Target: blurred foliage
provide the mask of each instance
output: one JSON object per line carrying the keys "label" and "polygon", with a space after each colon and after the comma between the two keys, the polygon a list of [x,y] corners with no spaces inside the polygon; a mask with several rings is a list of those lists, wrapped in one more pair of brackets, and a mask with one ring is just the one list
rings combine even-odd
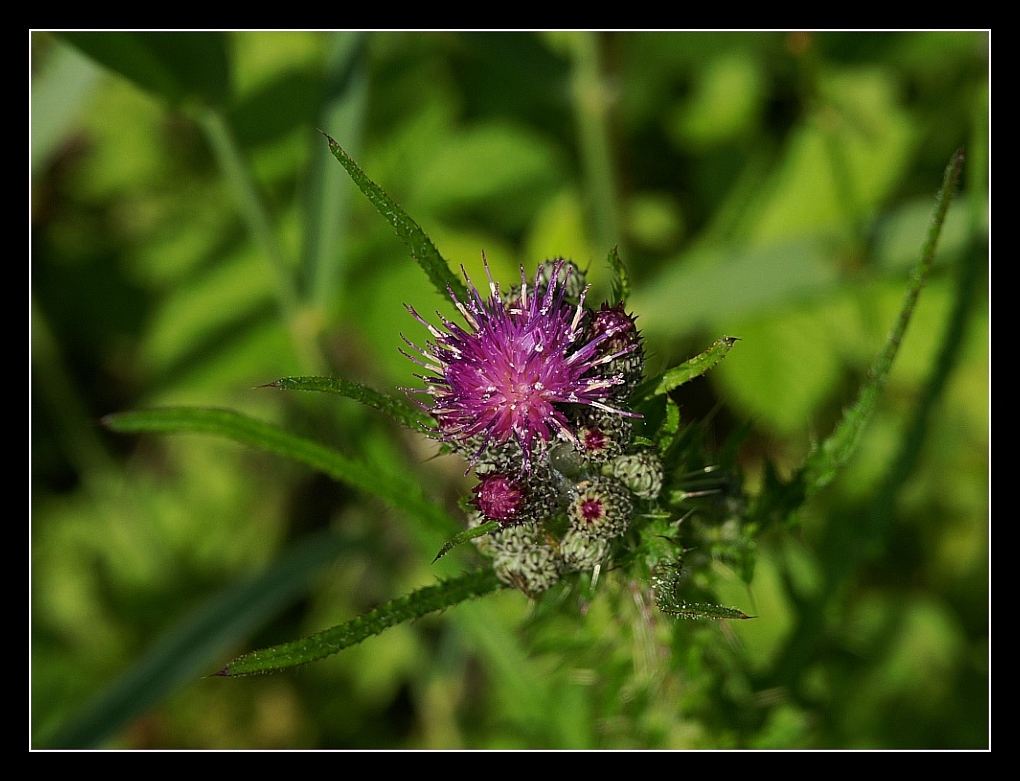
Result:
{"label": "blurred foliage", "polygon": [[[32,35],[32,365],[31,386],[32,746],[73,734],[83,744],[128,748],[973,748],[988,746],[988,35],[984,33],[240,33]],[[391,474],[403,471],[453,514],[467,490],[461,462],[349,400],[256,387],[313,369],[387,391],[412,384],[399,333],[419,335],[403,304],[450,313],[395,236],[329,157],[317,126],[330,133],[425,229],[446,257],[480,279],[482,249],[500,280],[559,254],[590,265],[595,299],[611,297],[605,253],[618,244],[655,372],[695,354],[723,333],[742,339],[718,369],[672,393],[684,422],[699,422],[719,446],[742,430],[739,464],[752,486],[787,475],[851,400],[900,307],[908,267],[918,257],[945,162],[958,146],[967,148],[965,181],[950,213],[937,261],[871,427],[844,472],[802,510],[797,524],[760,535],[750,586],[722,559],[709,564],[712,592],[758,618],[741,622],[675,622],[657,613],[649,584],[604,578],[582,612],[506,591],[389,632],[298,673],[240,680],[204,679],[233,654],[318,631],[462,568],[470,545],[430,564],[444,537],[390,508],[296,465],[212,439],[113,436],[96,425],[109,412],[175,403],[234,408],[319,440]],[[174,677],[148,681],[147,699],[117,700],[127,681],[168,647],[180,658]],[[247,587],[273,594],[230,623],[215,611]],[[173,645],[204,620],[222,628],[205,642]],[[307,567],[274,592],[271,579],[307,560]],[[267,227],[251,219],[253,202],[271,217]]]}

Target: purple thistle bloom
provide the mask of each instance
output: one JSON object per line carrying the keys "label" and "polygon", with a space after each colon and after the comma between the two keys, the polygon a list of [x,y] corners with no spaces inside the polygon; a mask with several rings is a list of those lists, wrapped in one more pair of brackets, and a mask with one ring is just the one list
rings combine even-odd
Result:
{"label": "purple thistle bloom", "polygon": [[522,471],[530,471],[532,462],[554,436],[577,442],[562,404],[581,404],[633,418],[640,415],[604,403],[623,380],[619,375],[601,376],[600,367],[638,347],[634,344],[607,354],[601,343],[616,334],[612,327],[592,337],[586,328],[585,289],[576,305],[564,300],[566,274],[561,278],[564,261],[556,261],[544,292],[529,285],[522,266],[520,294],[511,301],[504,301],[485,261],[491,295],[484,301],[462,268],[469,290],[469,299],[462,303],[451,290],[450,296],[467,323],[467,330],[439,315],[445,332],[429,324],[409,305],[407,310],[428,329],[434,340],[421,349],[405,338],[405,342],[423,356],[425,362],[403,353],[436,376],[416,375],[427,384],[423,392],[433,397],[431,406],[418,402],[436,418],[439,438],[456,446],[480,435],[481,441],[472,458],[472,467],[486,448],[516,441],[523,455]]}

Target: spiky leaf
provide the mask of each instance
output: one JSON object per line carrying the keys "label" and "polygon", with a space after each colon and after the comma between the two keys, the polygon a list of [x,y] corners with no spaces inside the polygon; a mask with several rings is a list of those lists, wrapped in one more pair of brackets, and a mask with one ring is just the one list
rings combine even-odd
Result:
{"label": "spiky leaf", "polygon": [[384,413],[403,425],[414,430],[425,432],[431,431],[431,427],[422,415],[396,398],[356,382],[341,379],[325,377],[286,377],[263,386],[287,390],[309,391],[331,393],[353,399]]}
{"label": "spiky leaf", "polygon": [[277,671],[323,659],[400,623],[413,620],[504,587],[491,569],[485,568],[418,590],[393,600],[355,619],[297,641],[279,645],[245,654],[229,663],[216,673],[220,676],[233,677]]}
{"label": "spiky leaf", "polygon": [[371,180],[357,164],[332,137],[324,133],[331,153],[341,164],[362,192],[395,229],[399,237],[407,244],[414,258],[426,273],[437,291],[446,299],[450,290],[462,301],[467,301],[467,290],[461,281],[451,272],[448,264],[423,230],[384,190]]}
{"label": "spiky leaf", "polygon": [[664,372],[657,377],[646,380],[635,391],[632,399],[636,402],[664,394],[705,373],[720,362],[739,339],[735,337],[722,337],[715,342],[707,350],[683,363]]}

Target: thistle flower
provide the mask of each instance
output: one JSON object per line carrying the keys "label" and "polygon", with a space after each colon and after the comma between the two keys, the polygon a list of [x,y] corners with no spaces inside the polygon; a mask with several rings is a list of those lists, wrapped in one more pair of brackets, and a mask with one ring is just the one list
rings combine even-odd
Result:
{"label": "thistle flower", "polygon": [[632,425],[630,420],[617,415],[613,415],[597,409],[582,409],[576,416],[575,433],[577,440],[577,448],[585,460],[593,464],[604,464],[623,453],[631,439]]}
{"label": "thistle flower", "polygon": [[[602,344],[616,333],[612,328],[591,336],[585,325],[590,313],[584,306],[586,287],[574,305],[564,299],[572,269],[561,260],[554,262],[542,292],[529,285],[522,266],[520,292],[504,300],[485,263],[490,295],[484,300],[462,268],[469,290],[468,300],[461,302],[451,290],[449,295],[468,325],[466,329],[438,314],[445,332],[427,322],[409,305],[407,310],[428,329],[434,340],[423,349],[404,339],[424,360],[403,353],[433,374],[417,376],[427,384],[425,390],[413,391],[431,396],[432,403],[417,402],[435,417],[438,437],[457,449],[469,440],[475,448],[468,471],[487,450],[512,442],[519,446],[522,472],[531,472],[533,462],[544,453],[549,442],[557,436],[577,443],[563,405],[584,405],[624,416],[639,417],[635,413],[606,404],[623,376],[604,372],[604,365],[638,348],[636,342],[608,352]],[[535,278],[544,280],[545,267],[540,266]]]}

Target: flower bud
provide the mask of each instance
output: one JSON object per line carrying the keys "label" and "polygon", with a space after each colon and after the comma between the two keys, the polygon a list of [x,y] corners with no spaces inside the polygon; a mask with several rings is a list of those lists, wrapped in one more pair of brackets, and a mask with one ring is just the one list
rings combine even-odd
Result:
{"label": "flower bud", "polygon": [[608,556],[609,541],[598,537],[593,537],[578,528],[570,528],[561,541],[559,551],[566,571],[584,571],[591,570]]}
{"label": "flower bud", "polygon": [[535,281],[538,292],[543,293],[550,283],[553,273],[559,263],[563,269],[563,283],[565,300],[575,302],[579,300],[582,292],[587,285],[586,276],[574,262],[561,258],[547,260],[539,267]]}
{"label": "flower bud", "polygon": [[642,499],[653,500],[657,498],[661,492],[663,480],[663,466],[658,456],[649,451],[642,451],[634,454],[621,456],[612,461],[609,468],[612,476],[623,482],[632,493]]}
{"label": "flower bud", "polygon": [[475,495],[469,502],[486,518],[498,521],[504,526],[518,522],[519,517],[523,514],[526,504],[525,488],[521,481],[499,472],[481,476],[478,484],[472,489]]}
{"label": "flower bud", "polygon": [[606,377],[620,375],[622,382],[612,395],[617,398],[626,399],[643,378],[644,358],[640,334],[636,327],[634,318],[625,312],[622,303],[614,306],[603,304],[599,311],[595,312],[589,328],[589,332],[593,340],[607,334],[600,344],[600,352],[607,360],[600,373]]}
{"label": "flower bud", "polygon": [[472,490],[475,496],[468,503],[476,508],[485,519],[499,521],[504,527],[516,524],[541,521],[560,510],[566,500],[566,491],[561,487],[562,477],[554,473],[547,465],[543,464],[524,474],[502,471],[478,472],[479,482]]}
{"label": "flower bud", "polygon": [[552,547],[547,544],[541,524],[530,522],[504,528],[489,536],[493,560],[493,568],[498,578],[503,582],[518,588],[530,596],[543,592],[555,583],[560,578],[560,564]]}
{"label": "flower bud", "polygon": [[630,443],[633,428],[632,419],[594,408],[583,408],[575,413],[576,420],[575,433],[577,449],[588,463],[599,465],[604,464],[623,453]]}
{"label": "flower bud", "polygon": [[578,485],[576,494],[568,507],[568,514],[572,528],[579,529],[589,536],[609,540],[619,536],[625,532],[628,526],[633,508],[632,501],[625,485],[614,477],[599,476]]}

